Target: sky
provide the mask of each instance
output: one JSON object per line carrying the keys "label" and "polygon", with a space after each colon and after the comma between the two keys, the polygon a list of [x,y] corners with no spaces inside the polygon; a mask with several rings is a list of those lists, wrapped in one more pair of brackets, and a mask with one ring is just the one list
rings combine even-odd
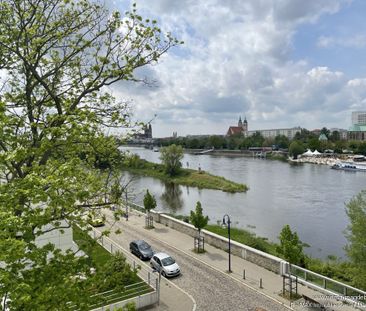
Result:
{"label": "sky", "polygon": [[177,131],[178,136],[209,134],[225,134],[229,126],[236,125],[240,116],[247,119],[249,130],[284,128],[299,126],[310,130],[324,127],[348,129],[351,125],[351,111],[366,111],[366,0],[202,0],[106,0],[106,4],[113,10],[126,11],[136,2],[138,13],[144,17],[157,19],[162,31],[172,33],[185,44],[173,48],[160,59],[159,63],[144,70],[144,75],[154,80],[153,86],[129,83],[114,86],[113,93],[117,98],[133,100],[134,118],[144,122],[151,121],[154,137],[166,137]]}

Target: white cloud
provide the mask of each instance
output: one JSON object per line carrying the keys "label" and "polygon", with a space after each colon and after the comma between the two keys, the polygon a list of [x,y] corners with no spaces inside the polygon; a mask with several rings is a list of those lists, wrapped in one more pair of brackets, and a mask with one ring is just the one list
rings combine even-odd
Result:
{"label": "white cloud", "polygon": [[330,48],[338,46],[342,47],[361,48],[366,47],[366,35],[362,34],[359,34],[348,37],[339,37],[339,38],[327,36],[321,36],[319,37],[317,42],[317,46],[323,48]]}
{"label": "white cloud", "polygon": [[[137,4],[144,14],[159,18],[162,29],[171,31],[185,41],[184,45],[169,52],[157,66],[151,67],[146,73],[157,81],[156,87],[144,87],[131,84],[119,86],[115,91],[120,97],[134,98],[136,114],[141,120],[148,120],[157,112],[154,135],[164,136],[176,131],[180,134],[217,133],[225,133],[228,126],[236,123],[239,115],[246,115],[252,129],[295,126],[300,125],[305,127],[334,126],[339,125],[341,118],[345,119],[356,102],[363,100],[360,89],[353,87],[356,80],[349,81],[341,71],[323,66],[312,68],[303,60],[295,62],[291,59],[293,37],[299,26],[317,22],[323,15],[336,13],[346,1],[324,0],[259,0],[247,1],[233,0],[229,1],[209,0],[204,1],[182,0],[178,1],[158,0],[142,0]],[[318,46],[327,47],[335,43],[334,38],[324,37],[318,40]],[[327,119],[336,124],[328,124],[326,116],[331,114],[336,117]],[[349,123],[347,119],[342,121],[343,126]],[[361,45],[362,38],[358,38]]]}

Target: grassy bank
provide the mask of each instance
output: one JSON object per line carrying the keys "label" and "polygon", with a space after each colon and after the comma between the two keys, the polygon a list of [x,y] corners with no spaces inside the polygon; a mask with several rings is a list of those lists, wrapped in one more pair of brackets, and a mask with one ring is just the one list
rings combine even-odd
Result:
{"label": "grassy bank", "polygon": [[[352,280],[352,265],[348,262],[340,259],[335,256],[330,255],[325,259],[318,259],[305,255],[305,268],[312,271],[355,287]],[[269,254],[282,258],[284,257],[276,251],[277,248],[278,244],[267,240],[266,238],[256,236],[255,234],[247,230],[231,227],[230,234],[232,240],[249,246]],[[228,230],[218,225],[210,224],[205,227],[205,230],[209,231],[224,237],[228,237]],[[177,215],[169,215],[186,222],[189,223],[189,216]]]}
{"label": "grassy bank", "polygon": [[[305,268],[317,273],[350,285],[353,285],[351,273],[352,267],[350,263],[345,261],[342,261],[335,256],[330,255],[324,260],[310,257],[306,255],[305,258]],[[283,258],[276,250],[278,243],[269,242],[266,238],[256,236],[255,234],[243,229],[234,228],[232,227],[230,231],[231,233],[231,239],[238,242],[249,246],[275,256]],[[221,236],[228,237],[228,230],[217,225],[207,225],[205,229]]]}
{"label": "grassy bank", "polygon": [[238,192],[244,192],[249,189],[246,185],[233,182],[219,176],[215,176],[203,171],[198,171],[190,169],[181,169],[179,174],[172,177],[166,174],[163,165],[149,162],[140,158],[132,157],[122,168],[135,174],[157,178],[166,182],[193,187],[199,187],[197,188],[220,190],[233,193]]}
{"label": "grassy bank", "polygon": [[[277,256],[276,248],[277,244],[267,241],[267,239],[262,237],[257,237],[255,234],[243,229],[239,229],[231,226],[230,231],[231,239],[238,242],[249,246],[267,253],[272,254]],[[208,224],[205,229],[221,236],[228,237],[228,232],[227,228],[224,228],[218,225]]]}

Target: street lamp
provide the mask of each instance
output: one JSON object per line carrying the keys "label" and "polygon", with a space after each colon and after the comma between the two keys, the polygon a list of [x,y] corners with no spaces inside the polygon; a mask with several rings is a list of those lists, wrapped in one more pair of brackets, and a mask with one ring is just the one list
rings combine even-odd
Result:
{"label": "street lamp", "polygon": [[229,273],[232,272],[231,269],[231,246],[230,231],[230,227],[231,221],[229,215],[225,214],[223,217],[223,226],[226,226],[227,224],[228,232],[229,248],[229,267],[228,271]]}

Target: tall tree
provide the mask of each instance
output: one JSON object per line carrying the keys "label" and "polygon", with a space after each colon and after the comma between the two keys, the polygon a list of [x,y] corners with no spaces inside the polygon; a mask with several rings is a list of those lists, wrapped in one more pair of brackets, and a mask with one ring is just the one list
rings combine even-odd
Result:
{"label": "tall tree", "polygon": [[303,244],[300,240],[296,232],[292,232],[292,231],[289,225],[285,225],[281,231],[279,238],[281,244],[277,248],[277,252],[283,256],[288,261],[293,264],[301,264],[304,258],[303,249]]}
{"label": "tall tree", "polygon": [[304,148],[301,142],[296,140],[295,140],[290,144],[289,149],[289,155],[293,156],[294,159],[297,159],[298,155],[304,153]]}
{"label": "tall tree", "polygon": [[107,91],[109,86],[119,81],[145,81],[135,74],[135,69],[157,62],[160,56],[179,42],[171,36],[163,36],[155,21],[143,20],[134,9],[123,16],[117,12],[109,12],[97,2],[86,0],[75,1],[59,0],[0,0],[0,224],[0,284],[0,297],[10,294],[13,310],[36,310],[67,309],[67,303],[72,302],[76,308],[85,309],[89,295],[85,288],[74,276],[81,272],[88,276],[89,266],[82,258],[77,258],[73,252],[61,253],[52,245],[40,246],[35,240],[47,232],[71,227],[75,224],[86,227],[85,215],[91,210],[107,206],[119,199],[115,191],[110,195],[110,187],[115,184],[112,175],[94,169],[97,156],[108,155],[106,150],[115,148],[115,142],[104,135],[106,127],[124,127],[129,125],[130,106],[125,102],[118,102]]}
{"label": "tall tree", "polygon": [[203,210],[200,202],[198,200],[197,202],[195,211],[191,211],[190,214],[190,222],[197,228],[198,232],[198,237],[194,237],[195,245],[195,250],[199,252],[199,253],[203,251],[204,251],[204,237],[201,236],[201,231],[207,224],[209,220],[209,217],[203,215]]}
{"label": "tall tree", "polygon": [[350,223],[347,228],[346,235],[348,240],[348,244],[346,247],[346,251],[349,257],[353,264],[353,277],[354,285],[361,288],[366,289],[366,192],[364,189],[346,205],[346,212],[349,218]]}
{"label": "tall tree", "polygon": [[169,146],[161,148],[160,151],[161,153],[160,158],[162,162],[165,166],[166,173],[170,175],[171,176],[177,175],[182,165],[181,161],[183,158],[183,148],[174,144]]}
{"label": "tall tree", "polygon": [[196,206],[195,211],[190,211],[190,221],[195,227],[198,231],[200,237],[201,230],[207,225],[207,224],[209,220],[209,217],[203,215],[203,210],[200,202],[198,201],[196,204]]}
{"label": "tall tree", "polygon": [[143,200],[144,207],[147,212],[146,221],[146,227],[151,228],[153,227],[153,223],[152,218],[150,215],[150,210],[155,208],[157,205],[156,201],[154,196],[150,194],[149,190],[146,190],[146,193]]}

